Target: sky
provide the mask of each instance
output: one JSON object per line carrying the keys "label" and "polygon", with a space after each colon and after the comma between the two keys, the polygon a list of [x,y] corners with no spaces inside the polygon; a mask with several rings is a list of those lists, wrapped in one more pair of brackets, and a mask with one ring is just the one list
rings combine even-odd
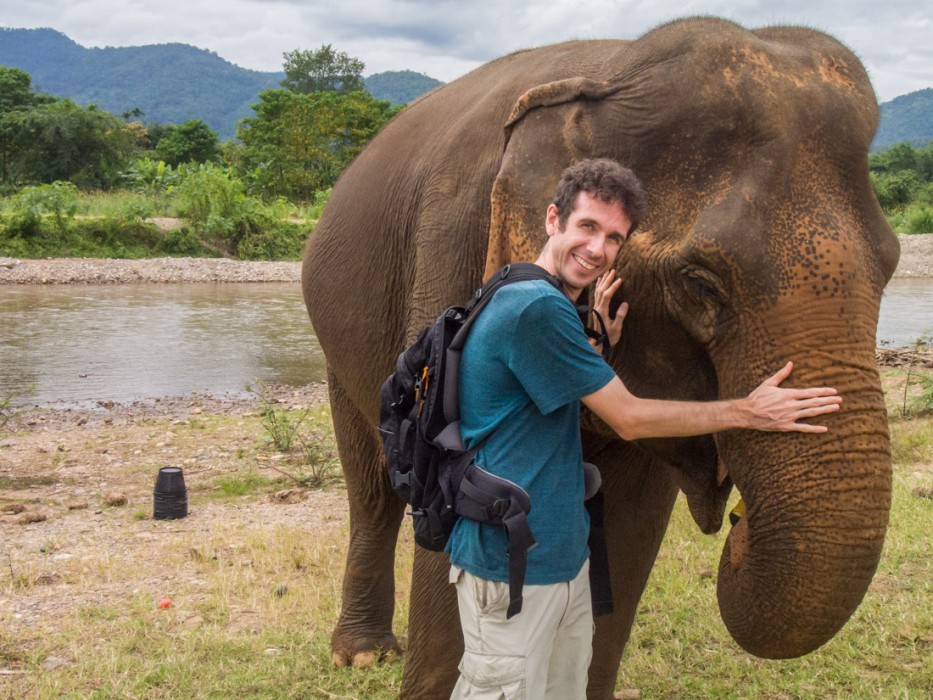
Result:
{"label": "sky", "polygon": [[635,38],[660,23],[689,15],[716,15],[752,28],[780,24],[814,27],[835,36],[856,53],[867,67],[880,102],[933,85],[933,10],[925,0],[0,0],[0,26],[22,28],[52,27],[85,47],[126,46],[179,42],[206,49],[241,67],[264,71],[281,71],[285,51],[319,48],[324,43],[365,61],[364,76],[388,70],[413,70],[444,81],[451,81],[485,62],[512,51],[572,39]]}

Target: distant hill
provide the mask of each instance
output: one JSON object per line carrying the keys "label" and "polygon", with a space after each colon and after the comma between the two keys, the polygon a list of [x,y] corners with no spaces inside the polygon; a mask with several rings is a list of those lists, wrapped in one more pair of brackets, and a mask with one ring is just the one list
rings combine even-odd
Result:
{"label": "distant hill", "polygon": [[[67,97],[82,105],[93,104],[118,116],[137,107],[143,112],[142,121],[176,124],[189,119],[202,119],[225,140],[234,137],[236,124],[240,119],[255,115],[251,108],[261,90],[278,87],[285,73],[252,71],[232,64],[213,52],[178,43],[118,48],[85,48],[54,29],[18,29],[0,28],[0,64],[25,70],[33,77],[33,89],[60,97]],[[397,104],[406,103],[441,82],[409,70],[376,74],[366,79],[367,87],[374,96]]]}
{"label": "distant hill", "polygon": [[898,143],[907,142],[915,147],[924,148],[933,140],[933,87],[902,95],[879,106],[881,114],[879,128],[872,145],[872,150],[882,150]]}
{"label": "distant hill", "polygon": [[393,71],[375,74],[365,79],[366,89],[377,99],[390,101],[393,105],[406,104],[435,88],[443,84],[443,82],[419,73],[409,70]]}

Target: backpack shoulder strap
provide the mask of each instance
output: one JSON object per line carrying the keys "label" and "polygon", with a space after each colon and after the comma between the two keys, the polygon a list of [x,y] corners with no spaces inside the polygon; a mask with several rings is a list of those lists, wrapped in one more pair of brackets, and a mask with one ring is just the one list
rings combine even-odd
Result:
{"label": "backpack shoulder strap", "polygon": [[545,280],[559,290],[563,289],[560,280],[535,263],[519,262],[506,265],[491,276],[474,294],[464,308],[466,318],[446,349],[445,358],[443,408],[446,419],[452,423],[459,420],[459,367],[461,353],[473,323],[483,309],[491,300],[497,290],[506,285],[523,281]]}

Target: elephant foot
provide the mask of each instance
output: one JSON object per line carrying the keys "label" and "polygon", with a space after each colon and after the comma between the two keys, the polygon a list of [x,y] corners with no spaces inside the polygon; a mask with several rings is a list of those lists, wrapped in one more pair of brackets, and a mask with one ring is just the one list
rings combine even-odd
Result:
{"label": "elephant foot", "polygon": [[336,633],[332,643],[332,660],[335,666],[339,668],[350,666],[356,668],[368,668],[379,662],[391,661],[401,657],[402,651],[394,635],[390,634],[375,641],[358,639],[342,641],[336,638]]}

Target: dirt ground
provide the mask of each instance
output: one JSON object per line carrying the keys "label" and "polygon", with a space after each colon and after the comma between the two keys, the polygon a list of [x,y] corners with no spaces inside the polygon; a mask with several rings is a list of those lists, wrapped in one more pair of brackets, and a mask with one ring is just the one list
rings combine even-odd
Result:
{"label": "dirt ground", "polygon": [[[287,477],[281,487],[237,498],[215,498],[217,478],[255,472],[270,479],[283,478],[277,465],[282,456],[272,449],[257,413],[257,399],[193,395],[156,401],[52,411],[39,409],[13,415],[0,432],[0,627],[10,634],[40,634],[84,604],[117,605],[143,590],[156,594],[198,585],[170,552],[188,548],[201,536],[231,528],[274,530],[279,524],[314,532],[324,525],[339,527],[347,518],[345,491],[339,486],[321,490],[293,488]],[[188,517],[174,520],[153,520],[153,489],[160,466],[181,466],[188,491]],[[326,386],[313,385],[299,389],[277,387],[270,398],[282,408],[313,407],[326,400]],[[108,562],[122,575],[113,579]]]}

